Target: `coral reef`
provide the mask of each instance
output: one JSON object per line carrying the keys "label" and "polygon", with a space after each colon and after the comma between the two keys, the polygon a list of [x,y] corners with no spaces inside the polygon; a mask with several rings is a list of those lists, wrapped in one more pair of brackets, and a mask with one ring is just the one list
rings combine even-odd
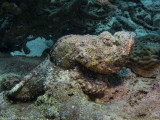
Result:
{"label": "coral reef", "polygon": [[[54,45],[52,50],[50,54],[45,61],[44,61],[21,80],[21,82],[17,84],[9,91],[8,96],[10,97],[14,97],[17,99],[25,101],[28,100],[34,99],[38,96],[43,93],[45,87],[44,82],[46,81],[46,76],[52,72],[54,67],[53,62],[56,65],[66,69],[77,67],[73,64],[79,63],[86,68],[96,73],[105,74],[110,74],[119,72],[122,67],[124,66],[128,59],[129,53],[130,55],[131,48],[134,43],[134,40],[135,34],[121,31],[116,33],[115,33],[113,37],[109,32],[104,32],[99,35],[100,36],[88,35],[81,36],[79,35],[73,35],[65,36],[59,39],[59,41]],[[85,81],[85,79],[81,80],[77,80],[82,83],[84,84],[80,84],[84,92],[88,94],[95,95],[96,93],[96,97],[101,96],[104,94],[107,84],[106,84],[102,82],[97,82],[94,80],[98,79],[99,81],[103,79],[103,77],[101,78],[96,77],[92,82],[88,83],[90,81]],[[35,93],[31,91],[33,91],[38,91]],[[47,79],[51,79],[52,78],[47,78]],[[51,68],[49,67],[52,66]]]}
{"label": "coral reef", "polygon": [[[30,120],[37,119],[46,120],[44,119],[67,120],[160,120],[160,35],[160,17],[159,0],[79,0],[20,0],[0,0],[0,50],[4,52],[19,50],[23,49],[26,54],[29,53],[26,43],[38,37],[43,37],[47,40],[51,39],[55,43],[50,53],[45,59],[41,58],[29,58],[17,56],[12,57],[7,54],[0,53],[0,119],[25,119]],[[135,32],[137,37],[135,39]]]}
{"label": "coral reef", "polygon": [[[115,80],[120,81],[119,78],[113,79],[113,77],[108,77],[105,75],[101,75],[90,72],[86,70],[82,72],[77,68],[66,70],[60,68],[47,60],[38,66],[45,66],[43,69],[39,67],[38,75],[33,77],[35,77],[34,81],[38,86],[38,81],[39,77],[37,76],[44,74],[45,80],[43,83],[44,87],[38,89],[44,89],[45,93],[37,98],[34,102],[30,102],[24,103],[24,101],[19,102],[16,100],[5,95],[9,91],[0,92],[0,99],[1,102],[0,107],[0,118],[3,119],[17,118],[34,119],[41,119],[74,120],[78,120],[82,119],[89,120],[93,119],[96,120],[103,119],[101,120],[110,119],[118,120],[131,119],[135,120],[140,119],[159,119],[159,95],[158,91],[159,87],[159,83],[157,84],[154,79],[147,79],[136,77],[132,72],[131,76],[126,78],[125,82],[118,85],[116,84]],[[96,97],[99,99],[95,99],[94,98],[95,102],[89,100],[93,100],[86,92],[86,90],[94,96],[97,91],[93,91],[103,86],[105,79],[110,79],[113,83],[113,85],[116,85],[111,87],[105,86],[105,92],[104,96]],[[23,93],[23,87],[27,87],[27,85],[24,85],[18,94]],[[86,87],[85,89],[81,86],[82,80]],[[99,87],[96,88],[94,85],[98,84],[101,83]],[[26,84],[33,82],[31,78]],[[28,89],[32,88],[32,84],[28,85]],[[88,77],[85,75],[87,74],[83,72],[88,72]],[[93,86],[92,91],[89,86]],[[35,95],[33,90],[31,95]],[[145,85],[146,89],[142,89]],[[97,83],[96,79],[99,80]],[[84,82],[87,82],[86,85]]]}
{"label": "coral reef", "polygon": [[160,69],[160,58],[159,54],[160,48],[159,39],[160,41],[160,36],[152,35],[145,35],[147,36],[140,37],[135,40],[135,45],[133,53],[131,56],[130,61],[129,67],[130,65],[130,67],[135,73],[144,77],[155,77],[157,76]]}
{"label": "coral reef", "polygon": [[[158,1],[152,1],[154,2],[153,6],[152,4],[147,4],[147,8],[144,1],[137,0],[135,1],[131,1],[121,0],[123,1],[115,0],[86,0],[54,1],[55,0],[47,1],[42,0],[38,1],[27,0],[29,1],[21,0],[22,1],[16,0],[9,1],[7,0],[2,0],[0,3],[0,35],[1,39],[0,50],[6,51],[10,51],[21,50],[22,48],[26,49],[26,42],[29,41],[28,36],[32,34],[35,38],[40,36],[46,39],[51,39],[55,42],[60,37],[69,34],[87,34],[85,33],[94,34],[98,34],[104,31],[108,31],[114,33],[117,31],[131,31],[136,32],[137,36],[141,36],[145,35],[149,33],[159,34],[159,12],[158,5]],[[151,3],[151,1],[147,2]],[[27,53],[27,51],[24,52]]]}
{"label": "coral reef", "polygon": [[[27,1],[24,0],[20,1],[16,0],[10,1],[4,0],[0,2],[0,15],[2,19],[0,21],[1,24],[0,29],[0,36],[2,37],[0,47],[1,50],[7,50],[11,51],[15,50],[19,50],[26,47],[25,45],[27,41],[29,41],[26,36],[32,35],[35,37],[43,36],[44,38],[49,39],[55,37],[54,39],[55,39],[63,34],[60,33],[65,33],[62,35],[69,34],[69,32],[77,31],[81,31],[88,28],[83,25],[84,27],[74,30],[69,26],[77,26],[77,17],[82,16],[83,19],[87,16],[90,18],[97,18],[101,19],[101,16],[96,16],[99,14],[92,15],[94,14],[89,14],[87,10],[81,8],[83,7],[87,8],[88,7],[88,3],[87,2],[84,6],[84,1],[79,0],[63,1],[42,1],[44,0],[36,1],[29,0]],[[67,29],[65,28],[71,28],[69,29],[65,30]]]}
{"label": "coral reef", "polygon": [[[133,120],[142,119],[159,119],[159,93],[159,79],[138,77],[128,68],[124,67],[119,73],[105,74],[96,73],[95,71],[90,70],[84,65],[80,63],[76,63],[75,55],[79,55],[76,50],[80,49],[75,47],[80,47],[81,42],[88,41],[89,44],[82,44],[87,48],[99,48],[98,45],[100,45],[105,49],[114,45],[118,48],[113,50],[116,50],[120,48],[125,51],[125,58],[127,62],[129,54],[131,50],[132,45],[128,39],[133,37],[134,34],[130,35],[126,32],[118,32],[113,36],[108,32],[104,32],[98,36],[92,35],[75,35],[65,36],[61,38],[53,48],[49,56],[40,64],[31,71],[29,73],[28,69],[24,69],[26,75],[22,74],[22,78],[21,78],[19,83],[10,89],[12,90],[2,91],[0,94],[0,102],[1,100],[0,109],[0,119],[18,119],[16,118],[25,119],[45,119],[68,120],[83,120],[81,119],[90,120],[113,120],[122,120],[129,119],[133,118]],[[55,65],[53,61],[56,60],[53,56],[57,47],[61,51],[59,55],[62,56],[65,49],[65,54],[69,56],[65,58],[66,64],[70,66],[70,59],[75,62],[73,67],[64,69],[61,65],[57,64]],[[11,81],[8,83],[13,83],[15,79],[9,79],[13,77],[6,76],[5,80],[7,84],[9,80]],[[62,41],[65,42],[66,48],[63,46]],[[92,45],[96,40],[99,43]],[[115,40],[115,43],[108,40]],[[17,73],[21,73],[17,68]],[[82,49],[82,52],[87,52]],[[67,45],[71,45],[71,47],[67,46]],[[62,64],[65,64],[64,60]],[[77,41],[75,45],[75,40]],[[88,38],[86,41],[86,37]],[[58,60],[60,57],[56,59]]]}
{"label": "coral reef", "polygon": [[[145,1],[139,1],[140,0],[132,1],[134,0],[128,1],[125,0],[121,1],[116,0],[114,1],[110,1],[113,3],[117,6],[117,8],[116,12],[112,13],[112,15],[109,14],[109,16],[99,21],[95,24],[95,28],[97,32],[102,32],[100,31],[106,30],[112,32],[116,32],[114,31],[121,30],[134,31],[138,37],[146,35],[150,33],[157,34],[159,34],[159,17],[156,16],[159,16],[159,9],[158,7],[154,7],[153,4],[155,5],[155,6],[159,4],[158,2],[159,2],[158,0],[152,1],[146,1],[146,3],[150,3],[145,5]],[[149,6],[145,7],[143,7],[147,5]],[[151,9],[148,9],[149,8]]]}
{"label": "coral reef", "polygon": [[[51,36],[54,30],[56,34],[56,29],[64,23],[64,17],[68,17],[65,15],[67,15],[77,7],[76,3],[80,1],[76,0],[68,1],[58,1],[58,3],[53,3],[50,1],[42,1],[44,0],[39,1],[35,1],[33,2],[32,0],[24,1],[26,0],[20,1],[17,0],[9,1],[4,0],[0,2],[1,8],[0,16],[3,18],[1,22],[2,25],[1,25],[0,29],[2,33],[1,34],[2,39],[1,40],[1,48],[12,51],[15,50],[20,50],[20,48],[25,47],[26,40],[27,41],[28,41],[27,37],[28,35],[32,35],[36,37],[43,36],[47,39],[49,39],[49,33]],[[21,12],[11,10],[10,8],[15,9],[15,8],[19,10]],[[53,24],[57,25],[53,28],[48,26],[53,26]],[[58,20],[62,20],[61,22]],[[46,23],[42,22],[45,21]],[[7,4],[7,5],[4,4],[8,3]],[[60,15],[63,14],[62,16]],[[46,28],[45,30],[43,29]]]}

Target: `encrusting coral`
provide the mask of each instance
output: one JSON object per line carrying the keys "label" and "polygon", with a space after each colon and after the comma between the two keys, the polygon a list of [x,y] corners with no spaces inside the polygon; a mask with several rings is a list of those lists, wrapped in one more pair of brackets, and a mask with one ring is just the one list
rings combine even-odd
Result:
{"label": "encrusting coral", "polygon": [[130,58],[130,64],[128,64],[129,66],[133,71],[135,73],[141,76],[146,77],[156,77],[158,73],[160,70],[160,44],[158,43],[160,39],[160,37],[156,35],[147,35],[136,39],[135,45],[136,44],[134,48],[133,53]]}

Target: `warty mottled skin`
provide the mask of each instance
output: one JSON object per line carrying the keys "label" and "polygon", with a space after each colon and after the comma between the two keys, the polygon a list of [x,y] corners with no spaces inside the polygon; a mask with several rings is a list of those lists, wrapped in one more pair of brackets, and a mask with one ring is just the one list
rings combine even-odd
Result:
{"label": "warty mottled skin", "polygon": [[77,64],[75,63],[79,63],[90,70],[96,72],[96,73],[105,74],[117,73],[124,65],[128,60],[128,57],[131,51],[131,49],[134,43],[135,34],[133,33],[129,34],[128,32],[124,32],[124,31],[117,32],[113,35],[106,31],[97,36],[95,35],[68,35],[61,38],[58,41],[54,46],[51,52],[50,57],[51,61],[55,63],[57,65],[61,67],[67,69],[72,68]]}

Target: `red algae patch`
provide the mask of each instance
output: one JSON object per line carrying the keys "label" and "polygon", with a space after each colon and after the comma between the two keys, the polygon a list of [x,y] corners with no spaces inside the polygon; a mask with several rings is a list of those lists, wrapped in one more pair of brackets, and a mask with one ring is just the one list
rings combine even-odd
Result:
{"label": "red algae patch", "polygon": [[127,99],[129,95],[129,91],[131,91],[124,85],[119,85],[121,86],[117,86],[113,88],[110,88],[106,89],[104,96],[105,97],[101,97],[103,98],[97,100],[96,102],[107,103],[111,103],[122,100]]}

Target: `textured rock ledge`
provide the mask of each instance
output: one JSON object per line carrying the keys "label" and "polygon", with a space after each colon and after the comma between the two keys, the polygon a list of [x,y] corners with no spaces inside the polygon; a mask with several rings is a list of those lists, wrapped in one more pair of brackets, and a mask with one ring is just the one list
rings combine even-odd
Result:
{"label": "textured rock ledge", "polygon": [[[126,32],[119,32],[112,36],[109,32],[105,32],[97,36],[87,35],[83,36],[77,35],[73,35],[62,37],[53,48],[49,56],[39,65],[23,77],[18,84],[11,88],[11,90],[1,92],[0,97],[2,104],[0,104],[0,118],[4,119],[15,116],[15,118],[24,117],[28,119],[44,119],[67,120],[79,120],[83,119],[88,120],[106,120],[104,119],[113,120],[123,120],[132,118],[133,120],[142,119],[156,119],[160,118],[159,107],[159,91],[160,87],[159,82],[160,78],[148,78],[138,77],[127,68],[120,69],[116,71],[104,73],[92,69],[92,58],[88,65],[83,63],[86,59],[85,57],[91,56],[90,52],[86,52],[86,49],[91,49],[91,53],[96,50],[101,52],[96,52],[95,56],[100,55],[100,59],[96,59],[100,65],[99,60],[103,62],[102,52],[105,56],[112,48],[109,58],[114,55],[114,50],[119,53],[118,56],[112,57],[114,58],[110,63],[106,62],[106,66],[109,65],[113,66],[118,64],[121,68],[126,64],[119,62],[115,62],[114,59],[118,58],[118,60],[126,60],[125,62],[129,61],[129,56],[133,43],[132,38],[134,34],[130,35]],[[78,56],[81,50],[83,56],[80,60]],[[60,59],[63,55],[65,59]],[[88,44],[84,44],[85,40]],[[105,49],[109,49],[105,53]],[[118,57],[123,55],[125,57]],[[147,104],[151,102],[153,104]],[[6,82],[8,82],[6,78]]]}

